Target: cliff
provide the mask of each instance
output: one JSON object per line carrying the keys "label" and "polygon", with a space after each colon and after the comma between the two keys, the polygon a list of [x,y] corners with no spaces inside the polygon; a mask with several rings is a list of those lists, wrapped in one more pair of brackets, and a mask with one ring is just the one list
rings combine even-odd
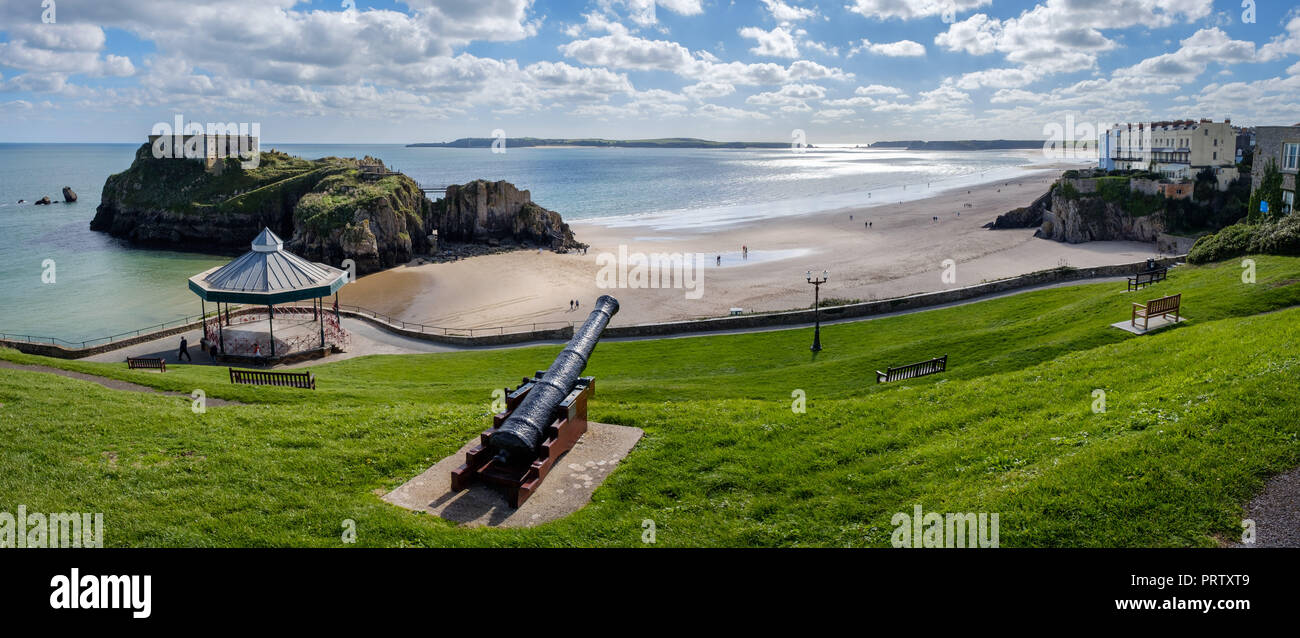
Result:
{"label": "cliff", "polygon": [[1109,181],[1064,179],[1054,184],[1051,190],[1026,207],[1016,209],[998,217],[995,221],[985,225],[988,229],[1038,228],[1034,236],[1069,243],[1115,240],[1155,242],[1160,234],[1168,231],[1163,197],[1147,195],[1132,191],[1127,178],[1105,178]]}
{"label": "cliff", "polygon": [[1128,213],[1118,204],[1096,197],[1083,197],[1071,200],[1055,194],[1052,199],[1051,209],[1043,212],[1041,226],[1034,236],[1069,243],[1080,243],[1090,241],[1123,240],[1145,242],[1155,242],[1160,234],[1166,231],[1163,213],[1135,216]]}
{"label": "cliff", "polygon": [[227,160],[219,173],[208,173],[199,161],[153,157],[149,144],[141,146],[130,168],[107,179],[91,229],[108,233],[137,245],[209,253],[241,253],[264,226],[286,238],[286,248],[309,259],[336,265],[353,258],[361,275],[400,264],[437,250],[428,238],[437,230],[448,230],[440,236],[455,241],[533,245],[562,249],[580,246],[558,214],[532,203],[528,193],[503,182],[448,187],[448,197],[435,204],[425,197],[418,184],[404,174],[388,172],[379,160],[342,158],[303,159],[272,151],[262,153],[257,168],[243,169],[237,160]]}
{"label": "cliff", "polygon": [[439,239],[462,242],[495,244],[503,240],[560,250],[585,247],[576,241],[568,225],[563,222],[559,214],[532,203],[530,191],[522,190],[505,181],[489,182],[485,180],[477,180],[466,184],[448,186],[445,196],[436,203]]}
{"label": "cliff", "polygon": [[1049,191],[1034,201],[1030,206],[1018,208],[996,218],[994,222],[993,221],[983,227],[996,230],[1037,227],[1042,225],[1044,213],[1051,211],[1052,192]]}

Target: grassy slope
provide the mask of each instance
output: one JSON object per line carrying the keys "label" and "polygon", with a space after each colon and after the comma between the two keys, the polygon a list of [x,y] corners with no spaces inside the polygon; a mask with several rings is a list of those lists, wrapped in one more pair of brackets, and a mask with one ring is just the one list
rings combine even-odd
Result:
{"label": "grassy slope", "polygon": [[[642,519],[656,520],[660,545],[888,545],[891,515],[921,503],[927,511],[1000,512],[1002,545],[1204,545],[1237,532],[1241,505],[1269,475],[1300,463],[1300,409],[1293,396],[1300,360],[1297,309],[1259,315],[1300,303],[1300,258],[1259,257],[1257,285],[1242,285],[1236,263],[1176,269],[1169,280],[1134,296],[1111,283],[1054,289],[908,316],[830,326],[822,334],[829,350],[812,359],[807,330],[716,337],[601,344],[588,372],[599,378],[593,419],[643,427],[648,435],[580,513],[534,530],[465,530],[384,504],[376,497],[449,454],[486,425],[492,389],[547,365],[556,347],[348,360],[315,368],[321,390],[314,393],[229,386],[221,369],[181,366],[165,375],[123,370],[121,365],[57,361],[4,352],[4,359],[57,365],[185,392],[201,387],[210,395],[259,404],[191,414],[185,399],[121,393],[58,377],[0,370],[0,511],[24,503],[35,511],[105,511],[109,545],[338,545],[341,520],[355,519],[362,545],[639,545]],[[1140,339],[1106,326],[1128,315],[1128,302],[1181,291],[1191,323]],[[947,353],[949,373],[889,386],[875,386],[872,369]],[[1108,412],[1091,413],[1094,388],[1107,390]],[[789,410],[795,388],[809,395],[806,415]]]}

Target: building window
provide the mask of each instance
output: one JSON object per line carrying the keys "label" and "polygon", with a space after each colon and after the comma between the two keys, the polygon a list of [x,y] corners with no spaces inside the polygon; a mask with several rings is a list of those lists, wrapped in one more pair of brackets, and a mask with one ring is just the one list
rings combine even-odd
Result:
{"label": "building window", "polygon": [[1285,170],[1296,170],[1300,164],[1300,143],[1288,143],[1283,145],[1282,162],[1282,168]]}
{"label": "building window", "polygon": [[1284,191],[1282,193],[1283,213],[1289,213],[1293,210],[1295,193],[1292,191]]}

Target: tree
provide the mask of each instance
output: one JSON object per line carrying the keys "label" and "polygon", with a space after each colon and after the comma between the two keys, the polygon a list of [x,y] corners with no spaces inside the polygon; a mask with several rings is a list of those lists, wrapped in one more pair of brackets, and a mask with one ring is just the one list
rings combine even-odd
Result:
{"label": "tree", "polygon": [[[1282,185],[1282,176],[1278,169],[1275,161],[1270,159],[1266,167],[1259,187],[1252,193],[1248,218],[1251,223],[1256,223],[1280,218],[1283,214]],[[1267,202],[1269,211],[1265,213],[1260,211],[1260,201]]]}

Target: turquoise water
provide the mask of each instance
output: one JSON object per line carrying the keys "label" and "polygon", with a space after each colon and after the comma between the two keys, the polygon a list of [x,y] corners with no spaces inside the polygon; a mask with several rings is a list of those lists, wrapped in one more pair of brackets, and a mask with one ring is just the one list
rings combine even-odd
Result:
{"label": "turquoise water", "polygon": [[[858,150],[849,148],[812,149],[804,153],[774,150],[528,148],[496,154],[487,149],[408,148],[400,145],[268,145],[264,146],[306,157],[373,155],[424,184],[439,186],[479,179],[506,180],[531,191],[534,202],[561,213],[566,220],[594,220],[616,225],[637,221],[662,230],[680,230],[932,194],[919,186],[955,187],[1012,174],[1028,161],[1021,155],[994,152],[954,153]],[[0,144],[0,307],[0,332],[58,338],[77,342],[195,316],[200,312],[199,299],[186,289],[187,278],[230,258],[134,248],[89,228],[106,178],[129,167],[137,144]],[[80,198],[75,204],[62,204],[61,187],[70,185]],[[54,264],[54,283],[43,282],[47,259]],[[47,194],[55,204],[33,207],[32,202]]]}

